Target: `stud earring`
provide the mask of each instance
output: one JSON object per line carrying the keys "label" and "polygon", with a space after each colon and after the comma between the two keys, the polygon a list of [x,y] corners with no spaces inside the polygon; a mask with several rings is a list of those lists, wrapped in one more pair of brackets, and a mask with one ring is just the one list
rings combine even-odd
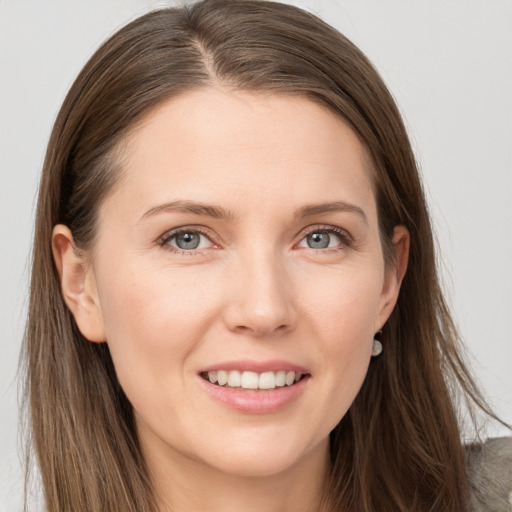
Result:
{"label": "stud earring", "polygon": [[375,339],[373,341],[372,350],[372,354],[371,352],[372,357],[374,357],[378,356],[382,353],[383,349],[382,343],[379,340]]}

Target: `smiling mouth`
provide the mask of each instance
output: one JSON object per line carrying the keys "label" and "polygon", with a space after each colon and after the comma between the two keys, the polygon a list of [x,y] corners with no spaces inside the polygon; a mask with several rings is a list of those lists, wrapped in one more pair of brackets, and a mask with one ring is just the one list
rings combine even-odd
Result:
{"label": "smiling mouth", "polygon": [[205,380],[216,386],[231,388],[239,390],[267,390],[265,391],[292,386],[310,375],[291,371],[285,371],[283,370],[275,372],[270,371],[260,373],[249,371],[245,371],[241,372],[237,370],[226,371],[221,370],[217,371],[203,372],[199,375]]}

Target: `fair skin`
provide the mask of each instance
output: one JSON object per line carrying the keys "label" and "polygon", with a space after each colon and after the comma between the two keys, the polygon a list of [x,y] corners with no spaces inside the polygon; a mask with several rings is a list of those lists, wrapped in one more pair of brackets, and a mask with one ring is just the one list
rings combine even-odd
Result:
{"label": "fair skin", "polygon": [[[371,358],[372,341],[393,310],[406,267],[409,241],[407,230],[397,225],[393,237],[395,264],[384,265],[369,160],[360,142],[348,125],[331,111],[307,99],[293,96],[249,93],[220,88],[203,89],[177,96],[156,109],[128,136],[120,182],[100,207],[97,239],[88,255],[73,251],[73,238],[67,227],[59,225],[54,228],[53,247],[64,296],[83,335],[92,342],[108,342],[120,383],[132,404],[143,453],[159,496],[161,510],[186,511],[312,511],[318,504],[329,466],[328,435],[350,407],[365,377]],[[268,390],[244,390],[208,382],[206,372],[238,369],[249,370],[261,373],[295,369],[304,376],[297,383]],[[223,211],[185,206],[177,200],[216,206]],[[178,228],[185,230],[180,238],[172,231]],[[331,208],[308,208],[332,203]]]}

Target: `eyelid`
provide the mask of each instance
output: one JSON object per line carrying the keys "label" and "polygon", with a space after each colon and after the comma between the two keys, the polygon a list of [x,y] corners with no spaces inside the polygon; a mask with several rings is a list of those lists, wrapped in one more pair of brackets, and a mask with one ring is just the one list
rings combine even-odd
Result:
{"label": "eyelid", "polygon": [[[188,225],[177,227],[167,231],[157,239],[157,244],[172,252],[185,253],[190,255],[199,254],[206,248],[186,250],[173,246],[168,243],[171,239],[184,232],[196,232],[206,237],[211,243],[213,247],[218,246],[218,245],[213,239],[211,231],[202,226]],[[206,249],[212,248],[210,247]]]}
{"label": "eyelid", "polygon": [[[344,247],[349,247],[353,244],[354,240],[352,236],[349,232],[344,229],[337,226],[325,224],[318,224],[305,228],[300,234],[299,243],[307,236],[312,233],[319,232],[334,233],[339,236],[343,243]],[[316,249],[310,248],[308,249],[315,250],[321,252],[327,252],[330,250],[339,250],[339,246],[334,248]]]}
{"label": "eyelid", "polygon": [[[203,226],[191,225],[184,225],[167,231],[157,239],[157,244],[172,252],[183,253],[187,253],[187,255],[201,254],[204,249],[197,249],[185,250],[172,246],[168,243],[170,239],[184,232],[196,232],[206,237],[211,243],[213,247],[217,247],[221,245],[214,240],[215,237],[211,231]],[[349,232],[344,229],[337,226],[325,224],[317,224],[306,227],[301,231],[299,240],[295,246],[303,240],[308,235],[315,232],[321,232],[334,233],[342,239],[343,246],[350,247],[353,242],[353,238]],[[320,252],[326,252],[339,250],[339,246],[334,248],[316,249],[311,249]]]}

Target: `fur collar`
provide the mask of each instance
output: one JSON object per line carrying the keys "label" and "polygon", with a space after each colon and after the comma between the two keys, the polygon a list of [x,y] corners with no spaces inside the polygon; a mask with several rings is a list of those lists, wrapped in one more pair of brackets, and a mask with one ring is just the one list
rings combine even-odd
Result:
{"label": "fur collar", "polygon": [[471,444],[466,447],[467,464],[471,495],[471,512],[512,512],[512,438],[504,437],[491,439],[482,444]]}

